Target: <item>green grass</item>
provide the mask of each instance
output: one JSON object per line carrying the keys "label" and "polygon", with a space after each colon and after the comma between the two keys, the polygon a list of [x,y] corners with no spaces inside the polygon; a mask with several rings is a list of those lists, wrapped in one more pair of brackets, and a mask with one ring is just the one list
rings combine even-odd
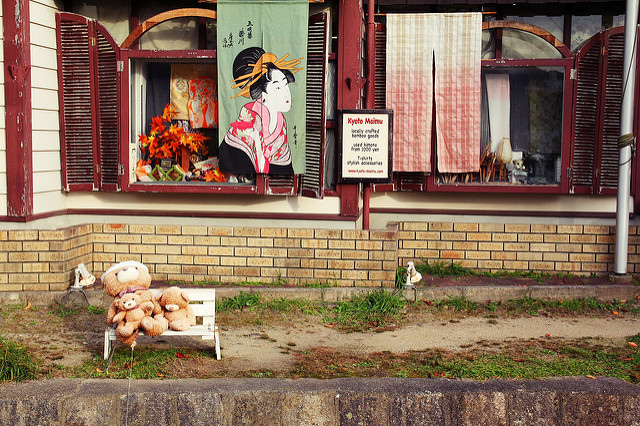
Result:
{"label": "green grass", "polygon": [[133,365],[131,348],[127,346],[120,346],[115,349],[111,364],[106,370],[106,361],[100,356],[95,356],[93,360],[87,362],[75,372],[76,377],[103,378],[112,378],[121,379],[130,377],[134,379],[153,379],[176,378],[172,365],[192,360],[207,357],[206,353],[188,349],[154,349],[150,347],[135,347],[133,353]]}
{"label": "green grass", "polygon": [[38,371],[38,366],[36,361],[30,356],[26,347],[0,336],[0,382],[9,381],[21,381],[34,379]]}
{"label": "green grass", "polygon": [[[566,344],[550,339],[541,339],[534,341],[520,341],[506,349],[497,349],[488,353],[473,350],[457,351],[448,351],[441,349],[414,351],[397,355],[386,352],[377,353],[369,356],[342,353],[336,350],[322,348],[313,352],[301,353],[295,371],[300,376],[320,378],[351,377],[370,377],[379,376],[382,370],[387,377],[406,377],[466,379],[482,380],[493,379],[539,379],[549,377],[574,376],[601,376],[614,377],[633,383],[640,383],[640,353],[638,349],[627,346],[621,347],[595,346],[579,341]],[[629,337],[629,341],[640,341],[640,335]]]}
{"label": "green grass", "polygon": [[[566,276],[558,273],[553,274],[531,271],[502,271],[496,272],[478,271],[461,266],[460,264],[452,261],[436,261],[429,263],[429,260],[421,259],[423,260],[415,265],[417,271],[424,276],[435,276],[439,277],[452,276],[479,276],[490,277],[513,278],[524,278],[533,279],[540,282],[555,276]],[[396,286],[400,287],[404,284],[406,273],[406,267],[399,267],[396,271]]]}
{"label": "green grass", "polygon": [[369,328],[383,326],[398,320],[400,310],[409,302],[404,298],[381,289],[377,291],[364,293],[354,296],[348,301],[338,303],[324,318],[324,322],[337,324],[341,328],[353,331],[360,331]]}
{"label": "green grass", "polygon": [[65,318],[73,316],[78,315],[80,311],[80,307],[73,305],[65,305],[56,303],[50,307],[50,312],[61,318]]}
{"label": "green grass", "polygon": [[219,312],[226,312],[247,309],[251,311],[258,312],[270,311],[283,313],[298,312],[311,315],[324,312],[327,309],[320,303],[300,298],[295,299],[279,298],[265,301],[259,292],[251,293],[242,291],[237,295],[232,297],[219,299],[216,303],[216,310]]}

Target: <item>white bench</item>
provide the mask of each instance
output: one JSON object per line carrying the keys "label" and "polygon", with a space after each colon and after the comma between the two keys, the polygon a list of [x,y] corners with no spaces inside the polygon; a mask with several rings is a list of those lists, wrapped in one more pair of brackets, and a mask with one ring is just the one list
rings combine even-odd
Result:
{"label": "white bench", "polygon": [[[220,360],[219,330],[215,323],[215,289],[194,288],[183,288],[190,299],[190,304],[196,316],[196,325],[192,326],[187,330],[181,331],[167,330],[158,337],[183,336],[201,336],[203,340],[214,340],[216,359]],[[117,324],[106,328],[104,336],[104,349],[103,358],[110,361],[115,347],[114,343],[118,341],[115,332]],[[151,292],[156,296],[161,293],[164,289],[157,289],[151,288]],[[140,336],[145,333],[140,329]]]}

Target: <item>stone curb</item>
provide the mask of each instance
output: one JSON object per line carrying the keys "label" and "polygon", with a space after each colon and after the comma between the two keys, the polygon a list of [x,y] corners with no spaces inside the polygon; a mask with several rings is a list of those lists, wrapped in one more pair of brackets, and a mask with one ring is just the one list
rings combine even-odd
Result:
{"label": "stone curb", "polygon": [[0,423],[17,425],[48,424],[118,425],[122,424],[201,425],[232,425],[241,424],[264,425],[408,425],[417,424],[440,425],[603,424],[640,425],[637,414],[640,407],[640,386],[609,378],[589,378],[579,377],[524,381],[495,380],[483,382],[465,380],[376,378],[370,379],[212,379],[160,380],[62,379],[0,386]]}
{"label": "stone curb", "polygon": [[[640,295],[640,287],[632,285],[609,284],[605,285],[573,285],[551,286],[540,285],[530,286],[468,286],[422,287],[402,290],[402,294],[409,300],[439,300],[456,297],[460,297],[477,302],[519,299],[528,297],[548,300],[590,298],[604,300],[621,299],[632,299]],[[359,287],[301,288],[252,287],[220,287],[215,289],[217,298],[233,297],[241,292],[259,293],[266,299],[288,298],[286,299],[302,298],[310,300],[320,300],[332,303],[348,300],[355,295],[365,291],[376,291],[381,288]],[[23,292],[0,292],[0,304],[23,303],[30,302],[34,305],[48,305],[62,300],[67,292],[35,291]],[[85,289],[90,303],[97,306],[108,306],[112,299],[105,295],[100,287]],[[84,304],[85,300],[80,293],[71,293],[67,300],[71,303]],[[390,292],[396,290],[387,288]]]}

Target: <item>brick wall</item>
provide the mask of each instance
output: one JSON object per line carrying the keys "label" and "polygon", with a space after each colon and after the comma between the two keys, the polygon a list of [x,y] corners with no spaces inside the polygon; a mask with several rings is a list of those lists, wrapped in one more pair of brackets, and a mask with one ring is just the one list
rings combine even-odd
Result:
{"label": "brick wall", "polygon": [[[74,270],[78,263],[84,263],[97,277],[113,264],[125,260],[137,260],[147,264],[155,280],[207,280],[228,282],[285,280],[288,284],[327,283],[343,286],[394,286],[396,267],[404,265],[410,260],[451,260],[473,269],[496,271],[506,269],[605,275],[612,271],[616,230],[609,226],[573,225],[458,223],[448,222],[407,222],[394,225],[385,230],[360,231],[356,230],[266,228],[117,224],[90,224],[55,230],[28,230],[0,231],[0,291],[65,290],[74,279]],[[637,253],[638,227],[630,227],[629,250],[629,273],[640,272],[640,257]]]}
{"label": "brick wall", "polygon": [[[577,225],[523,224],[454,223],[450,222],[416,223],[400,223],[398,235],[398,254],[400,265],[410,260],[423,259],[432,261],[439,260],[452,260],[468,268],[488,271],[515,270],[571,273],[585,275],[593,274],[604,275],[613,271],[615,244],[615,226]],[[629,273],[640,272],[640,256],[636,253],[639,240],[638,227],[632,226],[629,230]]]}

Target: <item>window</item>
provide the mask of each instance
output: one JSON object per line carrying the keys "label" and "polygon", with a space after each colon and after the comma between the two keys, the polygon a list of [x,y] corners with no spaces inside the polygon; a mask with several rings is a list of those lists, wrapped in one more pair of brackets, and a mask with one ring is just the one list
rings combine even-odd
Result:
{"label": "window", "polygon": [[[194,91],[211,101],[206,104],[208,111],[215,109],[216,66],[215,35],[215,12],[204,9],[189,9],[160,13],[136,29],[119,46],[100,23],[82,16],[69,13],[60,13],[58,17],[61,127],[64,185],[65,190],[107,190],[193,192],[228,192],[323,196],[326,116],[326,92],[329,37],[328,32],[329,20],[328,11],[313,16],[309,23],[306,109],[307,132],[305,158],[306,174],[285,176],[269,175],[230,176],[216,171],[218,140],[214,114],[203,113],[199,118],[208,120],[206,124],[196,123],[182,114],[160,123],[165,107],[172,100],[171,81],[183,89]],[[175,19],[188,27],[195,21],[202,23],[206,35],[201,50],[158,50],[153,38],[147,30],[157,24],[164,35],[166,28],[161,25]],[[155,121],[186,137],[184,145],[199,147],[185,151],[180,144],[165,147],[166,161],[159,161],[149,170],[144,166],[149,154],[149,147],[141,147],[140,136],[151,134],[150,122]],[[193,41],[187,41],[186,48],[193,48]],[[155,46],[152,50],[144,50],[149,45]]]}
{"label": "window", "polygon": [[435,183],[439,185],[461,185],[546,186],[550,188],[559,188],[562,182],[563,159],[563,146],[569,146],[570,133],[565,130],[568,117],[563,111],[571,109],[564,102],[571,97],[569,76],[573,60],[563,58],[570,55],[567,49],[557,49],[558,42],[546,31],[527,24],[494,22],[485,24],[483,39],[481,83],[482,97],[481,107],[480,172],[462,174],[436,173]]}

